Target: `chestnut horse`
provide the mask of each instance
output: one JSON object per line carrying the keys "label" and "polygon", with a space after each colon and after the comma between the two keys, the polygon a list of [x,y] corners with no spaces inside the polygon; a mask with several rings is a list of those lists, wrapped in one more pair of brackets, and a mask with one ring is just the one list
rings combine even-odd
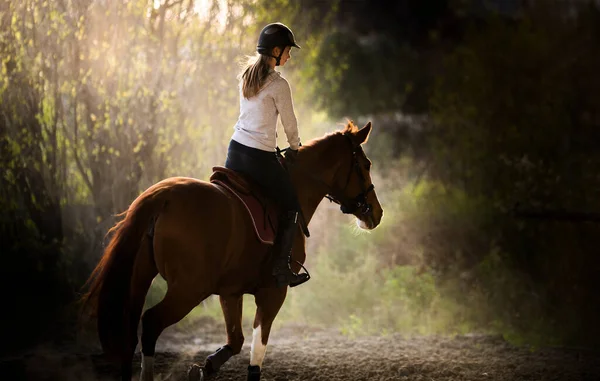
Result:
{"label": "chestnut horse", "polygon": [[[90,288],[83,300],[97,318],[98,335],[105,354],[121,362],[122,379],[130,380],[132,376],[131,363],[138,341],[137,330],[146,294],[157,273],[166,280],[168,287],[164,299],[143,314],[141,339],[142,359],[141,381],[153,380],[153,363],[156,341],[165,328],[179,321],[204,299],[214,294],[219,295],[226,325],[227,343],[207,358],[204,366],[191,366],[189,373],[190,379],[201,380],[215,373],[224,362],[241,351],[244,338],[242,331],[242,294],[254,294],[257,309],[254,320],[248,380],[258,380],[272,324],[286,296],[287,287],[277,288],[271,273],[272,263],[271,246],[261,243],[256,237],[249,214],[239,200],[214,184],[190,178],[176,177],[164,180],[150,187],[133,202],[125,213],[125,217],[110,230],[113,235],[101,259],[89,279]],[[327,197],[340,204],[344,213],[353,214],[362,229],[372,229],[378,226],[383,214],[369,174],[371,164],[360,145],[366,142],[371,129],[371,122],[360,130],[350,121],[344,129],[312,141],[301,147],[289,169],[305,219],[308,224],[322,198]],[[293,259],[302,264],[305,259],[305,239],[299,229],[293,246]],[[297,263],[292,266],[295,272],[300,269]]]}

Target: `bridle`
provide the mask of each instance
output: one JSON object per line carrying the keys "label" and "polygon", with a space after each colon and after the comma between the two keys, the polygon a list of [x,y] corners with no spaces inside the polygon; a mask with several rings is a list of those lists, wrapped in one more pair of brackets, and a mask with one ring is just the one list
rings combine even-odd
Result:
{"label": "bridle", "polygon": [[[330,185],[318,178],[308,171],[298,166],[296,168],[301,169],[315,181],[320,183],[329,190],[325,197],[332,202],[340,205],[340,210],[345,214],[358,214],[364,216],[372,213],[372,205],[367,202],[367,197],[370,192],[374,190],[374,185],[372,184],[365,188],[365,178],[360,168],[358,157],[361,147],[353,142],[349,134],[343,134],[348,140],[352,148],[351,167],[348,173],[344,187],[340,189],[334,185]],[[361,192],[353,198],[349,198],[345,196],[345,192],[349,184],[353,172],[356,172],[360,179]],[[278,155],[281,156],[281,151],[278,150]],[[288,161],[287,165],[293,164]]]}
{"label": "bridle", "polygon": [[[374,190],[374,185],[370,184],[365,190],[365,178],[361,170],[357,155],[361,147],[353,142],[348,134],[344,134],[352,146],[352,163],[344,187],[340,190],[333,186],[329,186],[330,190],[325,197],[336,204],[340,205],[340,210],[345,214],[355,214],[366,215],[372,212],[372,206],[367,201],[367,197],[370,192]],[[353,198],[349,198],[344,195],[349,183],[354,170],[358,175],[361,188],[361,192]]]}

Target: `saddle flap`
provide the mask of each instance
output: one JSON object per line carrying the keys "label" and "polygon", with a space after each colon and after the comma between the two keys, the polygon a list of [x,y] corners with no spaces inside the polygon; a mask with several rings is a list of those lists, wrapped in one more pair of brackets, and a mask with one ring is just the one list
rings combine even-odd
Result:
{"label": "saddle flap", "polygon": [[262,193],[259,187],[246,179],[240,174],[232,170],[222,167],[213,167],[213,173],[210,178],[210,182],[224,188],[240,200],[249,214],[251,218],[257,238],[263,243],[271,245],[274,244],[278,221],[278,207],[273,201],[266,198]]}

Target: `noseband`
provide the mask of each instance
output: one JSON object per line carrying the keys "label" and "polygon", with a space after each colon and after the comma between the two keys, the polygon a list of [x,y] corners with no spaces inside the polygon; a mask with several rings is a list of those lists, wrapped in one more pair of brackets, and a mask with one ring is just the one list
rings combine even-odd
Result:
{"label": "noseband", "polygon": [[[367,197],[370,192],[374,190],[374,185],[372,184],[365,189],[365,177],[360,169],[357,155],[359,151],[360,145],[356,145],[348,135],[344,134],[352,146],[352,162],[344,188],[341,191],[330,186],[330,192],[325,197],[330,200],[330,201],[340,205],[340,210],[345,214],[353,214],[357,213],[361,215],[366,215],[372,212],[372,206],[367,201]],[[345,191],[349,184],[353,170],[356,172],[360,180],[361,191],[355,198],[349,198],[345,196]]]}

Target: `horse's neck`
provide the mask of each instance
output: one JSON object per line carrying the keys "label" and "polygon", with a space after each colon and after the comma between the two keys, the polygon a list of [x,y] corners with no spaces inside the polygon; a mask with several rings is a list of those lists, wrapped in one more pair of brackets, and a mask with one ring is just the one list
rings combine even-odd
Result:
{"label": "horse's neck", "polygon": [[[329,148],[323,144],[318,147],[310,147],[314,152],[309,153],[319,158],[318,163],[311,166],[315,168],[305,168],[305,171],[297,171],[294,176],[293,180],[301,207],[307,224],[310,222],[318,206],[327,193],[327,190],[319,180],[331,185],[336,169],[336,164],[334,160],[335,155],[329,155],[325,154]],[[311,175],[307,175],[307,170]]]}
{"label": "horse's neck", "polygon": [[307,224],[309,223],[317,208],[320,203],[326,194],[322,191],[321,194],[317,194],[314,190],[311,191],[308,186],[304,186],[300,185],[297,190],[298,194],[298,198]]}

